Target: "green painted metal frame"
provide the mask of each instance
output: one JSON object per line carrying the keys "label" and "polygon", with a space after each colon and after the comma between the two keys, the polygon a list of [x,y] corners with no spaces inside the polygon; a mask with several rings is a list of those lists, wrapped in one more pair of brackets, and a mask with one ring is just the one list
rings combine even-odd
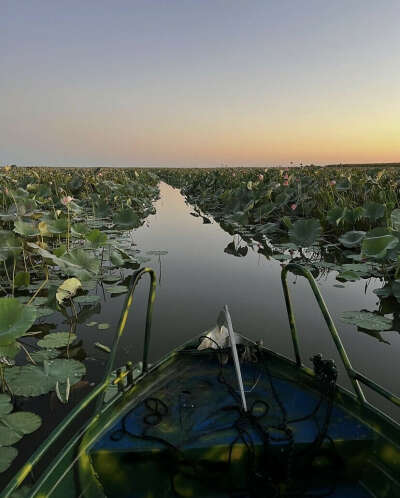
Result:
{"label": "green painted metal frame", "polygon": [[[93,417],[96,417],[100,411],[104,403],[104,397],[106,389],[113,383],[112,378],[112,373],[114,368],[114,364],[119,343],[125,328],[135,289],[142,276],[148,273],[150,277],[150,286],[147,305],[145,333],[143,355],[143,359],[142,374],[148,371],[148,358],[153,308],[155,298],[156,282],[156,276],[153,269],[146,267],[139,270],[132,275],[127,296],[125,300],[123,311],[120,318],[116,334],[108,361],[103,379],[67,416],[54,430],[50,435],[37,449],[20,470],[9,483],[0,496],[2,498],[8,498],[24,481],[36,465],[60,436],[82,411],[90,405],[97,398],[97,402]],[[129,373],[127,376],[129,383]]]}
{"label": "green painted metal frame", "polygon": [[311,272],[301,265],[293,263],[290,263],[282,269],[281,278],[293,344],[296,363],[298,367],[304,368],[301,357],[297,331],[287,280],[287,274],[291,271],[297,274],[299,273],[307,279],[309,283],[320,308],[331,335],[351,382],[359,402],[363,405],[370,404],[366,399],[360,384],[362,383],[394,404],[400,407],[400,398],[357,371],[352,367],[351,363],[329,311],[315,280]]}

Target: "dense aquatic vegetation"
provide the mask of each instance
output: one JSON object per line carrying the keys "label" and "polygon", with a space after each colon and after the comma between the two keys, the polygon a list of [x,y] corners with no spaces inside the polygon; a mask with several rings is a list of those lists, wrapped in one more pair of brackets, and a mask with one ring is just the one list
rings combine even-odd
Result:
{"label": "dense aquatic vegetation", "polygon": [[381,300],[380,309],[373,313],[365,311],[349,311],[342,315],[342,320],[358,326],[359,330],[375,335],[377,339],[383,341],[379,331],[400,329],[400,168],[340,167],[322,167],[308,166],[302,167],[259,169],[240,169],[178,170],[158,171],[161,177],[181,190],[191,205],[195,206],[193,216],[202,216],[205,223],[211,215],[226,231],[233,235],[233,241],[225,248],[225,252],[243,258],[250,249],[283,263],[296,262],[306,265],[316,276],[336,271],[337,287],[342,286],[351,281],[378,279],[383,287],[374,291]]}
{"label": "dense aquatic vegetation", "polygon": [[[14,446],[23,436],[36,430],[41,424],[40,416],[30,412],[13,411],[16,397],[33,397],[54,392],[61,403],[68,403],[72,387],[86,374],[86,367],[79,357],[79,339],[76,333],[77,324],[87,321],[99,305],[100,296],[91,292],[100,284],[103,290],[112,296],[126,292],[125,278],[129,270],[137,269],[145,259],[134,245],[132,230],[139,227],[150,213],[154,213],[153,202],[158,196],[158,177],[150,171],[138,170],[19,168],[5,167],[0,170],[0,445],[0,472],[6,471],[18,453]],[[61,314],[66,331],[53,331],[54,325],[45,323],[44,318]],[[100,331],[107,329],[110,324],[94,322]]]}

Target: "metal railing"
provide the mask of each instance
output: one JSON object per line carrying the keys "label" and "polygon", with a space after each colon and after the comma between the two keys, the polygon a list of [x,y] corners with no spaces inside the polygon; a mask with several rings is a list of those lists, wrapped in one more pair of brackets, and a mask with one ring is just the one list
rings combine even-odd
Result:
{"label": "metal railing", "polygon": [[128,365],[125,375],[120,369],[115,380],[112,381],[112,373],[119,343],[125,328],[130,308],[132,304],[134,292],[139,281],[144,274],[148,273],[150,277],[150,286],[147,304],[146,320],[142,368],[142,374],[148,370],[148,357],[153,307],[155,298],[156,282],[156,276],[154,270],[146,267],[139,270],[131,276],[131,280],[121,316],[119,322],[116,336],[115,336],[103,379],[65,418],[53,431],[50,435],[37,449],[9,483],[0,495],[1,498],[8,498],[20,486],[49,449],[76,418],[85,409],[97,398],[96,410],[95,408],[93,417],[86,423],[90,424],[94,419],[98,418],[100,410],[103,405],[106,389],[111,385],[121,381],[126,376],[128,381],[133,380],[129,373],[130,370]]}
{"label": "metal railing", "polygon": [[352,384],[357,397],[361,405],[370,404],[366,399],[360,384],[362,383],[394,404],[400,407],[400,397],[393,394],[367,377],[355,370],[352,366],[338,332],[315,280],[310,271],[298,264],[290,263],[282,269],[281,276],[285,300],[293,344],[296,363],[299,367],[303,367],[299,345],[297,330],[287,280],[288,271],[292,271],[297,274],[299,273],[309,281],[310,285],[324,318],[341,359]]}

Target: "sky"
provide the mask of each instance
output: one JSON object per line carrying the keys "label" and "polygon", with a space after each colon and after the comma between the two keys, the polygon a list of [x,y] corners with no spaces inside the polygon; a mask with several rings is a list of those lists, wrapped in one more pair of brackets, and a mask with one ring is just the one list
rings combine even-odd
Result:
{"label": "sky", "polygon": [[400,162],[400,0],[136,0],[0,0],[0,164],[86,166],[261,166],[284,164],[390,162]]}

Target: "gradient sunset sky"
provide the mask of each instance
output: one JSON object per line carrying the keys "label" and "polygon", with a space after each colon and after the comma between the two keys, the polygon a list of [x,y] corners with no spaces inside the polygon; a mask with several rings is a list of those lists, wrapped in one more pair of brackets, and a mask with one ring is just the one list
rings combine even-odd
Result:
{"label": "gradient sunset sky", "polygon": [[105,0],[0,0],[0,164],[43,165],[177,166],[268,165],[293,163],[400,162],[400,0],[145,0],[139,1]]}

